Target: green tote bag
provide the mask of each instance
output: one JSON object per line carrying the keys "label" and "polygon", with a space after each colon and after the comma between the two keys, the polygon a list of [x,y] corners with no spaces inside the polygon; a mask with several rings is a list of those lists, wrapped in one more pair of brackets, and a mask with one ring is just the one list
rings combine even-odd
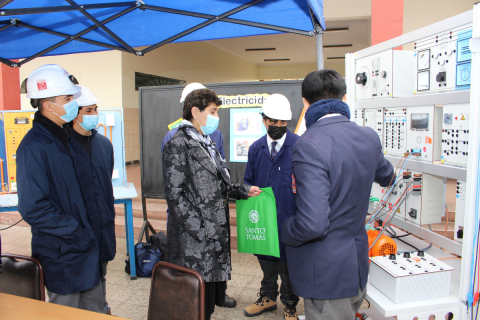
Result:
{"label": "green tote bag", "polygon": [[260,188],[263,192],[258,196],[250,198],[246,200],[236,200],[237,222],[237,232],[238,252],[249,253],[272,256],[276,257],[280,257],[276,207],[276,203],[272,188]]}

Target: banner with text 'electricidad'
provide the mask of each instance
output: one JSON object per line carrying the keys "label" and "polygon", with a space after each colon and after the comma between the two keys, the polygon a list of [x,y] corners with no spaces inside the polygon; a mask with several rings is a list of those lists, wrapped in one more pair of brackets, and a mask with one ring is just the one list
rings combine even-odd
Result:
{"label": "banner with text 'electricidad'", "polygon": [[238,252],[249,253],[272,256],[276,257],[280,257],[279,243],[277,222],[276,205],[275,198],[272,189],[270,188],[260,188],[263,192],[258,196],[250,198],[246,200],[236,200],[237,220],[237,232]]}

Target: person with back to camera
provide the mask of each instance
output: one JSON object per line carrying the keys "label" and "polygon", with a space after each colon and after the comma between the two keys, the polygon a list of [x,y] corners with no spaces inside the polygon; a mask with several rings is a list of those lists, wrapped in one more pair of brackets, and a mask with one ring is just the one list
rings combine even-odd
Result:
{"label": "person with back to camera", "polygon": [[262,109],[263,123],[267,129],[267,134],[253,143],[248,152],[248,160],[244,178],[244,183],[257,185],[262,188],[271,187],[275,197],[280,246],[280,258],[258,255],[257,257],[263,273],[258,300],[244,309],[244,314],[249,317],[257,316],[266,311],[272,311],[277,309],[278,283],[278,277],[281,277],[280,298],[284,306],[284,316],[286,320],[297,320],[296,306],[299,300],[298,296],[293,293],[289,277],[285,253],[285,246],[281,240],[281,228],[285,219],[295,214],[295,198],[292,188],[292,170],[291,159],[292,149],[299,136],[287,130],[287,123],[292,117],[290,103],[286,97],[280,94],[273,94],[265,100]]}
{"label": "person with back to camera", "polygon": [[217,305],[223,306],[225,298],[226,283],[231,277],[230,232],[228,198],[245,199],[251,196],[257,196],[262,192],[258,187],[238,183],[232,184],[226,163],[208,136],[217,128],[219,122],[218,111],[221,102],[213,91],[206,89],[200,89],[189,94],[184,102],[182,124],[170,141],[165,144],[162,156],[165,194],[170,214],[167,225],[167,237],[165,261],[198,271],[205,279],[205,319],[209,320]]}
{"label": "person with back to camera", "polygon": [[350,122],[350,110],[346,102],[346,84],[342,76],[334,70],[313,71],[306,76],[302,84],[302,93],[307,131],[299,138],[293,149],[292,162],[297,192],[296,197],[296,214],[284,221],[282,234],[286,249],[288,268],[294,292],[304,298],[306,316],[306,320],[353,320],[365,296],[369,265],[368,260],[368,239],[365,227],[365,218],[367,214],[371,187],[374,181],[384,187],[389,185],[394,173],[391,163],[385,159],[378,134],[370,128],[358,126],[355,122]]}

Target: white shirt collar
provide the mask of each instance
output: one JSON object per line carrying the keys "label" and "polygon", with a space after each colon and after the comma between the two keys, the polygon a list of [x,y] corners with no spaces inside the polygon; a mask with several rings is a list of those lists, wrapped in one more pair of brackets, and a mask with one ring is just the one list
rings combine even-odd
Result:
{"label": "white shirt collar", "polygon": [[333,114],[328,114],[324,116],[317,120],[318,121],[325,118],[337,116],[341,116],[341,114],[337,113],[331,113]]}
{"label": "white shirt collar", "polygon": [[277,143],[275,147],[275,149],[278,151],[276,152],[280,151],[280,150],[284,143],[286,138],[286,136],[288,133],[288,132],[284,134],[280,139],[276,140],[271,139],[267,132],[267,143],[269,150],[270,153],[271,151],[271,143],[274,141],[278,142]]}

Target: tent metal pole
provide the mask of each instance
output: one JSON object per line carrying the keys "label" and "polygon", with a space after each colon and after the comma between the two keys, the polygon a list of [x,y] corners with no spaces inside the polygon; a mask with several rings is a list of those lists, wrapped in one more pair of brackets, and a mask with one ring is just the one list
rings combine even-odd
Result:
{"label": "tent metal pole", "polygon": [[6,29],[8,29],[8,28],[13,26],[13,24],[10,24],[6,25],[2,27],[0,27],[0,32]]}
{"label": "tent metal pole", "polygon": [[0,0],[0,8],[1,8],[10,3],[14,1],[12,0]]}
{"label": "tent metal pole", "polygon": [[[18,20],[16,24],[18,26],[30,29],[37,31],[46,33],[66,38],[70,38],[72,35],[67,34],[38,27],[34,26],[24,23],[19,20]],[[122,47],[112,45],[96,41],[83,38],[79,37],[78,37],[74,39],[74,40],[83,42],[114,50],[117,50],[125,52],[130,52],[128,50]],[[1,32],[1,27],[0,30]]]}
{"label": "tent metal pole", "polygon": [[[100,28],[108,34],[122,45],[131,53],[135,53],[136,51],[129,45],[113,32],[107,27],[101,23],[93,16],[85,10],[83,9],[78,11],[81,13],[93,22]],[[65,0],[71,5],[78,5],[72,0]]]}
{"label": "tent metal pole", "polygon": [[2,58],[0,58],[0,63],[2,63],[10,67],[17,67],[17,64],[10,60]]}
{"label": "tent metal pole", "polygon": [[[266,29],[283,32],[290,33],[298,34],[306,36],[313,36],[315,32],[311,31],[305,31],[297,29],[283,27],[267,24],[248,21],[238,19],[228,18],[224,18],[220,21],[231,23]],[[206,19],[210,19],[215,18],[215,15],[205,14],[188,11],[173,9],[162,7],[150,5],[142,5],[139,9],[145,9],[149,10],[162,12],[182,15],[189,16]]]}
{"label": "tent metal pole", "polygon": [[137,4],[134,0],[129,2],[106,3],[92,4],[79,5],[69,6],[58,6],[46,7],[24,8],[8,9],[4,9],[0,11],[0,15],[5,16],[15,16],[28,14],[51,13],[58,12],[75,11],[80,10],[99,9],[108,8],[123,7],[127,7],[136,6]]}
{"label": "tent metal pole", "polygon": [[139,55],[143,55],[159,47],[174,41],[196,31],[229,16],[246,9],[265,0],[254,0],[224,13],[218,16],[216,16],[198,25],[188,29],[176,35],[164,40],[141,51]]}
{"label": "tent metal pole", "polygon": [[[91,31],[97,28],[96,24],[72,36],[68,39],[66,39],[46,49],[45,49],[30,57],[25,59],[18,63],[18,66],[21,66],[26,63],[55,49]],[[135,3],[135,6],[126,9],[102,21],[103,24],[107,23],[124,15],[136,9],[138,7]]]}
{"label": "tent metal pole", "polygon": [[317,24],[315,22],[315,30],[316,44],[317,64],[317,70],[323,70],[324,68],[324,64],[323,43],[323,31],[321,27]]}

